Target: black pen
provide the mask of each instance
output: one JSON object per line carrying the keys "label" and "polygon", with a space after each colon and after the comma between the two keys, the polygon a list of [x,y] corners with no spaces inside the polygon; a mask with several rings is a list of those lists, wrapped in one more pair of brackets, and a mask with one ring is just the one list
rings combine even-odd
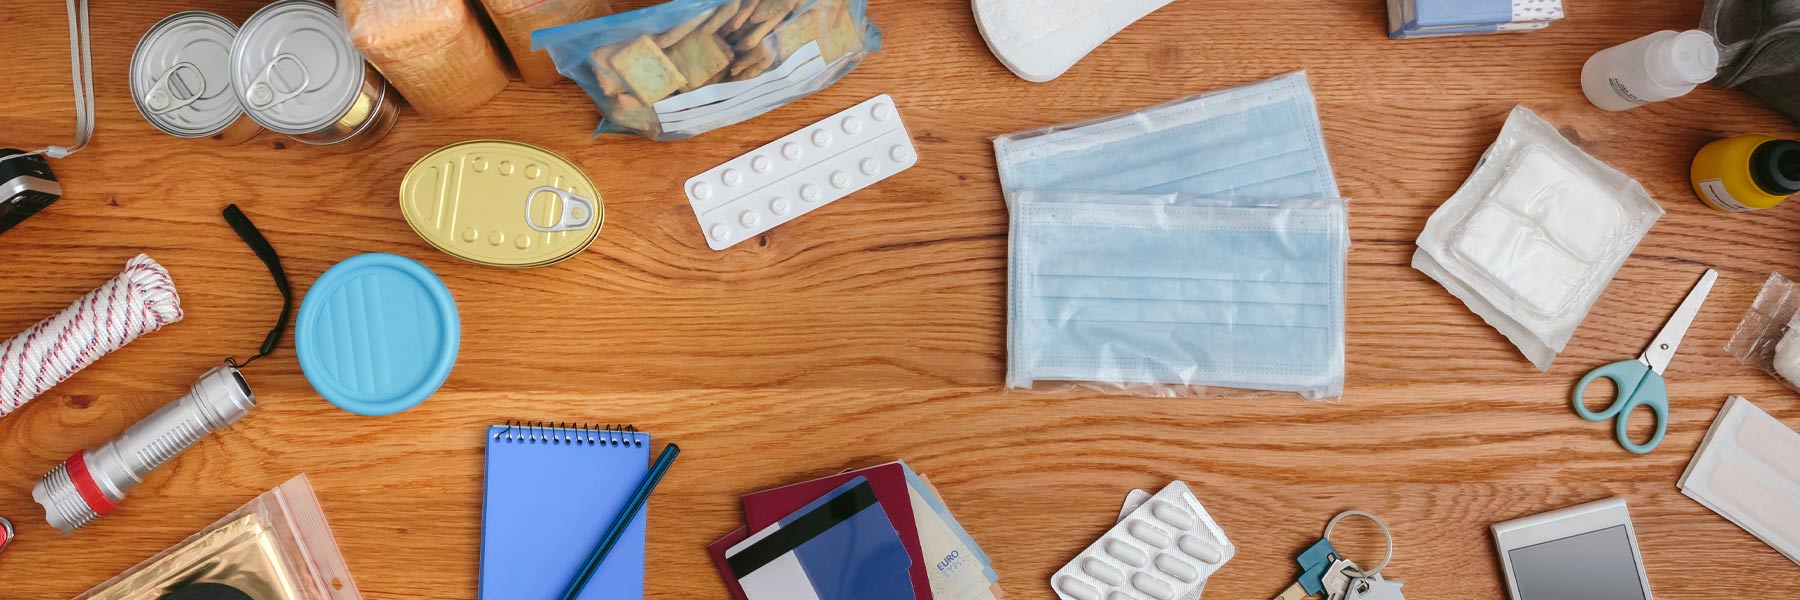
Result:
{"label": "black pen", "polygon": [[579,573],[562,595],[562,600],[574,600],[592,577],[606,556],[622,535],[629,524],[647,503],[650,495],[663,477],[680,451],[676,444],[667,444],[630,499],[624,510],[617,515],[596,548]]}

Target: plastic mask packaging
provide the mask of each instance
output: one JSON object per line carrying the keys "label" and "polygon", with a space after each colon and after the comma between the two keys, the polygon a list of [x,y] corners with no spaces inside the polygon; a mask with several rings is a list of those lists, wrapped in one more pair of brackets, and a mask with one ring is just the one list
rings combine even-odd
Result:
{"label": "plastic mask packaging", "polygon": [[596,133],[630,133],[657,140],[679,140],[744,121],[830,86],[854,69],[868,53],[880,49],[881,33],[866,17],[867,0],[675,0],[646,8],[534,32],[533,48],[549,52],[559,72],[579,83],[605,115]]}
{"label": "plastic mask packaging", "polygon": [[1732,397],[1725,404],[1678,483],[1682,493],[1731,521],[1794,561],[1800,564],[1800,520],[1795,519],[1800,507],[1800,467],[1793,458],[1800,455],[1800,434],[1742,397]]}
{"label": "plastic mask packaging", "polygon": [[1195,197],[1276,200],[1336,198],[1338,192],[1321,131],[1314,98],[1305,72],[1295,72],[1257,83],[1184,98],[1142,110],[998,137],[994,142],[1001,183],[1009,197],[1018,189],[1066,189],[1107,192],[1178,193]]}
{"label": "plastic mask packaging", "polygon": [[1663,212],[1638,182],[1592,157],[1562,137],[1553,125],[1522,106],[1514,108],[1496,142],[1488,149],[1467,182],[1431,216],[1417,243],[1412,265],[1435,280],[1506,337],[1540,370],[1547,370],[1625,260]]}
{"label": "plastic mask packaging", "polygon": [[1741,363],[1754,367],[1777,378],[1790,387],[1800,391],[1800,289],[1791,281],[1777,273],[1771,274],[1761,291],[1726,346],[1726,350]]}
{"label": "plastic mask packaging", "polygon": [[1103,390],[1150,395],[1242,395],[1244,390],[1292,392],[1313,400],[1341,396],[1344,376],[1344,275],[1348,241],[1346,202],[1337,199],[1270,202],[1198,199],[1174,195],[1125,195],[1097,192],[1018,190],[1011,195],[1007,387],[1055,390],[1079,381]]}

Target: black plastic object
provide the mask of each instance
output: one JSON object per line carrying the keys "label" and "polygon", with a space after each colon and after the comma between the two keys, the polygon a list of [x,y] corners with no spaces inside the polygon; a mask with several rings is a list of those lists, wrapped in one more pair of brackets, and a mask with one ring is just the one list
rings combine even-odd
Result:
{"label": "black plastic object", "polygon": [[[56,201],[62,194],[62,190],[43,155],[29,155],[0,160],[0,234],[4,232]],[[0,149],[0,158],[23,154],[19,149]]]}
{"label": "black plastic object", "polygon": [[1792,140],[1775,140],[1760,145],[1752,153],[1750,160],[1750,167],[1753,179],[1757,185],[1770,194],[1778,196],[1790,195],[1800,193],[1800,141]]}
{"label": "black plastic object", "polygon": [[256,600],[254,597],[230,585],[208,582],[199,582],[184,586],[164,596],[159,600]]}

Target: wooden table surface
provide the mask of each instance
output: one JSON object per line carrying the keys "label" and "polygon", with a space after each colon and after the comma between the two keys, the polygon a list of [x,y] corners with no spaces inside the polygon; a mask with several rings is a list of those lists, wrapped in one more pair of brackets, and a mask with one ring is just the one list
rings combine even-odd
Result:
{"label": "wooden table surface", "polygon": [[[1603,113],[1583,100],[1577,72],[1590,53],[1656,30],[1693,27],[1699,1],[1579,0],[1547,31],[1477,38],[1389,41],[1378,0],[1178,1],[1131,27],[1053,83],[1031,85],[1011,75],[984,48],[964,0],[874,0],[870,13],[885,33],[885,48],[832,88],[741,125],[675,144],[589,135],[597,114],[573,83],[542,91],[517,82],[476,112],[428,123],[406,108],[393,133],[367,152],[333,155],[270,134],[224,149],[164,136],[133,110],[125,76],[134,41],[157,19],[183,8],[209,9],[240,23],[258,2],[95,2],[92,30],[99,132],[87,151],[54,163],[66,197],[0,238],[0,336],[26,328],[102,282],[140,251],[168,266],[182,294],[186,319],[114,353],[0,422],[0,512],[18,524],[20,538],[0,556],[0,598],[69,598],[154,554],[298,472],[310,475],[356,581],[368,598],[473,598],[476,593],[485,425],[511,418],[633,424],[687,450],[651,502],[646,598],[723,598],[704,546],[741,524],[738,495],[851,467],[902,458],[935,481],[956,515],[993,558],[1009,599],[1053,598],[1047,577],[1107,529],[1126,491],[1185,479],[1239,547],[1237,557],[1208,583],[1208,598],[1269,598],[1291,582],[1294,557],[1340,509],[1368,508],[1391,523],[1398,550],[1388,571],[1413,599],[1503,597],[1489,524],[1616,494],[1628,500],[1658,598],[1763,597],[1800,575],[1796,564],[1678,492],[1674,484],[1727,395],[1744,394],[1790,425],[1800,426],[1796,394],[1721,349],[1771,270],[1800,276],[1800,206],[1729,216],[1701,206],[1685,183],[1689,157],[1709,139],[1749,132],[1796,137],[1794,125],[1747,94],[1709,89],[1626,113]],[[1341,402],[1057,396],[1003,392],[1006,222],[989,140],[1000,134],[1123,111],[1300,69],[1310,73],[1342,192],[1352,199],[1347,390]],[[447,282],[462,313],[462,354],[446,385],[424,404],[393,417],[359,417],[330,406],[307,386],[288,343],[246,372],[260,406],[147,478],[114,514],[67,538],[48,527],[28,491],[41,474],[78,449],[103,442],[174,397],[225,356],[251,353],[280,306],[265,270],[218,216],[233,201],[250,214],[281,253],[299,293],[330,265],[362,252],[395,252],[423,261]],[[1407,265],[1428,215],[1463,181],[1515,103],[1533,107],[1597,157],[1640,179],[1666,210],[1548,373],[1541,373],[1441,287]],[[512,271],[466,264],[430,248],[401,220],[395,190],[412,161],[434,148],[475,137],[537,143],[570,157],[599,183],[608,212],[603,235],[581,256],[551,268]],[[894,96],[919,147],[918,167],[726,252],[707,249],[679,186],[689,176],[880,92]],[[1636,355],[1707,266],[1722,276],[1668,372],[1673,417],[1662,449],[1640,458],[1618,448],[1609,426],[1580,421],[1567,406],[1570,384],[1595,365]],[[63,2],[32,0],[8,12],[6,100],[0,102],[0,145],[24,147],[68,142],[72,127]],[[1371,527],[1346,526],[1339,548],[1368,564],[1381,549]]]}

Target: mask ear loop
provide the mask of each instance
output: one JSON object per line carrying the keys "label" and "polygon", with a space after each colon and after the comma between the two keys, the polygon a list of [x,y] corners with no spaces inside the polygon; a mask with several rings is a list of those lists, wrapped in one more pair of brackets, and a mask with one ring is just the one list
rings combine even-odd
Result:
{"label": "mask ear loop", "polygon": [[1385,539],[1386,545],[1386,552],[1384,556],[1374,569],[1364,571],[1364,577],[1373,578],[1379,574],[1389,563],[1394,553],[1394,541],[1388,526],[1377,516],[1367,511],[1361,510],[1347,510],[1333,517],[1326,525],[1323,537],[1329,541],[1330,534],[1338,523],[1347,517],[1356,516],[1367,518],[1378,526]]}
{"label": "mask ear loop", "polygon": [[88,0],[67,0],[70,34],[72,84],[74,93],[76,109],[76,136],[72,146],[50,146],[45,149],[0,157],[0,161],[41,154],[56,159],[64,158],[84,148],[92,138],[94,127],[95,97],[94,98],[89,37],[89,19]]}
{"label": "mask ear loop", "polygon": [[273,247],[248,218],[236,205],[232,203],[223,210],[224,218],[237,234],[265,264],[283,298],[283,306],[278,320],[261,345],[258,353],[240,363],[234,358],[227,358],[227,363],[235,368],[242,368],[274,351],[287,327],[291,316],[293,297],[288,278]]}

